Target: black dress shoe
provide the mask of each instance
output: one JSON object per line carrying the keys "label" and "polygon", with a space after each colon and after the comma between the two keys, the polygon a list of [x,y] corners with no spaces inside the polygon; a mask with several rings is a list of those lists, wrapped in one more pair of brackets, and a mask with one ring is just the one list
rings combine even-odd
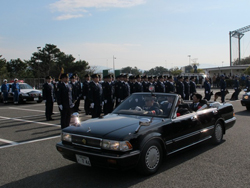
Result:
{"label": "black dress shoe", "polygon": [[81,111],[79,108],[78,111]]}
{"label": "black dress shoe", "polygon": [[55,113],[52,113],[53,116]]}
{"label": "black dress shoe", "polygon": [[55,119],[50,118],[49,121],[53,121]]}

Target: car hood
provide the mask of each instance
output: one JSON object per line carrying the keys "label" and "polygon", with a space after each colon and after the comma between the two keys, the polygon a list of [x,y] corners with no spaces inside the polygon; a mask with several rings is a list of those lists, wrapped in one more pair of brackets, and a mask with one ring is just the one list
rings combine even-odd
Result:
{"label": "car hood", "polygon": [[24,93],[37,92],[41,93],[41,91],[34,89],[21,89],[20,92]]}
{"label": "car hood", "polygon": [[[134,133],[136,129],[139,125],[139,122],[141,118],[146,118],[151,119],[150,117],[140,116],[131,116],[125,115],[109,114],[111,115],[107,115],[102,118],[98,118],[92,119],[82,122],[80,127],[76,127],[72,126],[69,127],[64,129],[65,132],[69,132],[75,134],[108,139],[121,139],[125,137],[127,135],[131,133]],[[162,118],[153,118],[152,123],[149,125],[151,126],[155,125],[161,122]],[[150,126],[141,126],[140,131],[144,129]]]}

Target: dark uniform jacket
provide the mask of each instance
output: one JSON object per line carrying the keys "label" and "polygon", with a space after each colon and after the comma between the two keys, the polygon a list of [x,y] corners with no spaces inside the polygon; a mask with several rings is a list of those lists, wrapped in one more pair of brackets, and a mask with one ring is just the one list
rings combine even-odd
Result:
{"label": "dark uniform jacket", "polygon": [[69,90],[71,90],[71,87],[67,87],[66,88],[65,83],[61,82],[58,84],[57,93],[57,101],[58,105],[62,105],[63,107],[63,111],[64,109],[68,109],[70,108],[69,99]]}
{"label": "dark uniform jacket", "polygon": [[190,86],[189,82],[184,81],[184,86],[185,90],[184,88],[185,92],[185,98],[188,100],[190,93]]}
{"label": "dark uniform jacket", "polygon": [[89,83],[91,83],[85,80],[83,83],[82,90],[82,95],[87,98],[88,98],[89,87]]}
{"label": "dark uniform jacket", "polygon": [[94,106],[99,105],[103,102],[103,92],[101,84],[97,83],[97,84],[92,81],[91,83],[90,81],[89,87],[88,98],[89,96],[90,103],[94,103],[96,105]]}
{"label": "dark uniform jacket", "polygon": [[73,103],[78,99],[79,95],[79,89],[76,83],[74,83],[70,82],[69,84],[71,85],[72,89],[72,97]]}
{"label": "dark uniform jacket", "polygon": [[205,81],[204,84],[205,94],[210,94],[211,90],[211,86],[209,82],[207,81]]}
{"label": "dark uniform jacket", "polygon": [[190,82],[190,94],[196,93],[196,86],[195,82],[191,81]]}
{"label": "dark uniform jacket", "polygon": [[178,81],[176,85],[176,90],[177,94],[181,95],[181,96],[184,100],[185,93],[184,95],[185,91],[184,84],[182,82]]}
{"label": "dark uniform jacket", "polygon": [[54,85],[52,84],[45,83],[43,86],[43,100],[46,100],[46,102],[54,102]]}
{"label": "dark uniform jacket", "polygon": [[166,82],[167,87],[165,88],[167,89],[166,92],[167,93],[174,93],[175,91],[175,86],[173,82]]}
{"label": "dark uniform jacket", "polygon": [[223,79],[221,79],[220,82],[220,89],[221,91],[225,91],[226,89],[226,81]]}
{"label": "dark uniform jacket", "polygon": [[165,86],[163,82],[158,81],[155,86],[155,92],[160,92],[165,93]]}
{"label": "dark uniform jacket", "polygon": [[234,89],[239,89],[239,80],[235,79],[234,84]]}
{"label": "dark uniform jacket", "polygon": [[103,100],[107,100],[107,102],[113,102],[114,94],[114,89],[112,83],[106,82],[105,81],[102,85],[103,89]]}
{"label": "dark uniform jacket", "polygon": [[135,92],[143,92],[143,87],[141,83],[140,82],[136,82],[135,85]]}

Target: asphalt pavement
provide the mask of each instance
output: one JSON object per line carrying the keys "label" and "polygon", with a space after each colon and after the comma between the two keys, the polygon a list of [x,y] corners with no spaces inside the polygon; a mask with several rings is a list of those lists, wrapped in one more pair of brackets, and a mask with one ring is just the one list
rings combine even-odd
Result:
{"label": "asphalt pavement", "polygon": [[[207,187],[221,187],[229,188],[250,187],[250,159],[249,155],[250,147],[250,112],[246,108],[241,106],[240,101],[229,101],[233,90],[230,90],[230,94],[226,96],[226,102],[233,103],[237,121],[233,128],[229,129],[224,136],[224,140],[220,145],[216,146],[205,143],[168,157],[163,163],[159,171],[154,175],[145,177],[138,174],[135,170],[117,171],[99,168],[86,167],[64,159],[56,150],[55,144],[60,141],[60,115],[57,106],[54,104],[54,113],[53,117],[54,121],[46,121],[45,114],[45,107],[44,103],[37,104],[33,102],[19,105],[9,104],[6,105],[0,104],[0,187],[20,188],[25,187],[94,187],[133,187],[137,188],[142,187],[172,187],[176,188],[190,187],[194,188]],[[81,120],[85,120],[91,117],[80,113]],[[81,102],[81,108],[83,113],[83,102]],[[239,98],[241,98],[243,92],[241,92]],[[199,89],[200,94],[204,91]]]}

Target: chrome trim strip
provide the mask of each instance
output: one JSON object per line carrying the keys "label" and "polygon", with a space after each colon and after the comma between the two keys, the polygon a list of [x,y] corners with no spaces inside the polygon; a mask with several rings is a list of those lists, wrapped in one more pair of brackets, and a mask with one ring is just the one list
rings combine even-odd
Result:
{"label": "chrome trim strip", "polygon": [[77,136],[84,137],[98,140],[102,141],[102,139],[100,138],[93,137],[82,135],[74,134],[66,132],[64,132],[75,136]]}
{"label": "chrome trim strip", "polygon": [[98,147],[94,147],[86,145],[79,144],[72,142],[73,145],[75,145],[87,148],[96,149],[100,150],[102,149]]}
{"label": "chrome trim strip", "polygon": [[172,144],[173,142],[171,139],[170,141],[166,141],[165,144],[168,145]]}
{"label": "chrome trim strip", "polygon": [[201,140],[200,140],[197,142],[191,144],[182,148],[176,150],[167,154],[168,155],[175,153],[179,151],[187,148],[202,142],[207,140],[211,138],[213,136],[209,136],[205,138]]}
{"label": "chrome trim strip", "polygon": [[236,117],[232,117],[234,118],[231,118],[227,120],[225,120],[225,122],[226,124],[236,120]]}

